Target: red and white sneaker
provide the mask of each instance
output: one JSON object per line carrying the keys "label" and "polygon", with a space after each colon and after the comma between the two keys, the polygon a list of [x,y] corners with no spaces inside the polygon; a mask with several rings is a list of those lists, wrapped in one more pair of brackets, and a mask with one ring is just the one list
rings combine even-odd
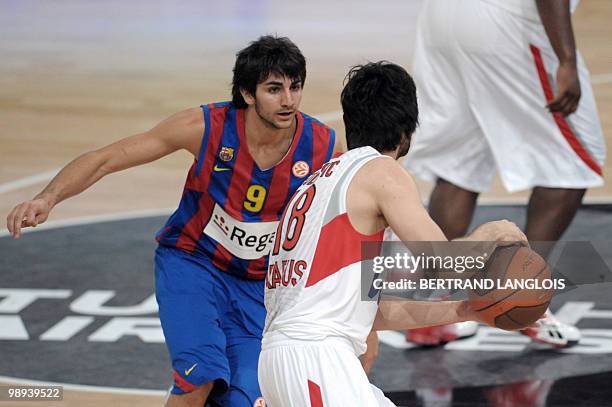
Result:
{"label": "red and white sneaker", "polygon": [[437,346],[459,339],[469,337],[475,335],[478,329],[478,323],[474,321],[466,321],[457,323],[432,327],[414,329],[406,331],[406,341],[422,346]]}
{"label": "red and white sneaker", "polygon": [[559,321],[548,309],[544,316],[531,326],[519,331],[523,335],[530,337],[533,341],[551,346],[555,348],[563,348],[570,347],[577,344],[581,338],[581,334],[577,327]]}

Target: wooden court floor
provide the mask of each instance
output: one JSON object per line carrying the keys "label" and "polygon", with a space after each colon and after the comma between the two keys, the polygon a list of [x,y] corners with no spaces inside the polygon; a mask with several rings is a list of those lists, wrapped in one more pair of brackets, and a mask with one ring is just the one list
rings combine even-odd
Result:
{"label": "wooden court floor", "polygon": [[[46,183],[51,173],[79,154],[149,128],[176,111],[203,103],[228,99],[234,53],[261,34],[270,33],[286,34],[298,44],[308,59],[308,76],[301,110],[320,117],[343,135],[339,101],[342,79],[350,66],[368,60],[387,59],[409,67],[414,33],[414,24],[420,0],[389,0],[382,7],[365,0],[357,0],[350,3],[315,0],[289,4],[276,0],[238,0],[222,2],[117,1],[93,2],[77,1],[45,2],[12,0],[3,2],[0,17],[0,211],[2,220],[14,205],[35,195]],[[78,197],[63,203],[54,210],[50,221],[94,215],[176,207],[191,158],[187,153],[179,152],[157,162],[108,177]],[[574,18],[578,44],[593,76],[593,85],[604,130],[609,146],[612,135],[612,50],[612,3],[608,0],[583,0]],[[161,404],[161,397],[98,394],[89,392],[67,391],[62,406],[147,406]],[[482,196],[484,202],[525,200],[526,193],[507,195],[497,181],[493,191]],[[612,202],[612,184],[588,192],[587,200]],[[603,171],[606,177],[612,176],[612,164],[609,159]],[[431,186],[420,182],[425,197]],[[41,404],[20,402],[23,407]]]}

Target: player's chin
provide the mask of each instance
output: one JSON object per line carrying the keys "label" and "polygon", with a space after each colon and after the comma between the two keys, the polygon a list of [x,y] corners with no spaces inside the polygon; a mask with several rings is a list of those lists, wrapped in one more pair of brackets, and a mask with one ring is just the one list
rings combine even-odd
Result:
{"label": "player's chin", "polygon": [[278,129],[285,129],[290,128],[293,122],[295,115],[292,114],[287,116],[283,115],[276,115],[276,118],[273,123]]}

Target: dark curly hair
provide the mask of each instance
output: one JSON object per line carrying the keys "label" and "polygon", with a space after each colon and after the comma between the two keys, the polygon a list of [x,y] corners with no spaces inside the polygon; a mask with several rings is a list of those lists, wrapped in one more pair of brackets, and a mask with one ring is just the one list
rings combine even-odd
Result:
{"label": "dark curly hair", "polygon": [[286,37],[278,37],[266,35],[251,43],[245,48],[238,52],[233,72],[232,91],[232,102],[236,108],[245,108],[248,107],[239,90],[245,90],[254,96],[258,84],[266,80],[270,74],[276,74],[288,77],[293,81],[297,79],[304,85],[306,77],[306,61],[298,47]]}
{"label": "dark curly hair", "polygon": [[353,149],[365,146],[371,146],[380,152],[393,150],[408,141],[418,125],[418,107],[415,83],[409,74],[401,67],[386,60],[353,67],[346,76],[344,89],[341,94],[341,101],[348,148]]}

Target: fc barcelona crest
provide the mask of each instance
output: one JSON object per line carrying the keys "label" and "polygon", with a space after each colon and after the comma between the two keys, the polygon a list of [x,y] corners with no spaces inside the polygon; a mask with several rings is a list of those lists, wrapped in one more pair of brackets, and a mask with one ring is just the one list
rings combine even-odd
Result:
{"label": "fc barcelona crest", "polygon": [[231,161],[233,159],[234,155],[234,148],[229,147],[225,147],[223,146],[220,151],[219,153],[219,157],[222,161],[227,162]]}

